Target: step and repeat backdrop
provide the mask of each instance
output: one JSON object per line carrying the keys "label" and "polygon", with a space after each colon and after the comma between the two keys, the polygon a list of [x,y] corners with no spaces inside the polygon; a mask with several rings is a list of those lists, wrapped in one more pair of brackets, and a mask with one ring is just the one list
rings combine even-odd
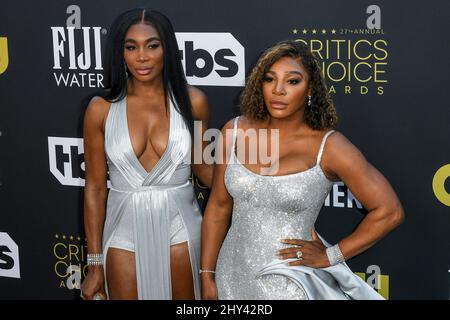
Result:
{"label": "step and repeat backdrop", "polygon": [[[86,274],[86,244],[83,226],[84,159],[82,125],[84,111],[83,98],[104,86],[103,51],[111,23],[120,12],[139,6],[154,8],[166,14],[173,22],[188,81],[207,93],[211,110],[210,127],[217,128],[239,113],[238,98],[250,70],[264,49],[281,40],[293,39],[307,43],[319,58],[340,119],[338,127],[390,181],[402,201],[406,216],[404,224],[366,252],[348,262],[353,271],[387,299],[449,299],[450,235],[450,108],[448,97],[450,62],[449,19],[450,3],[446,1],[369,1],[361,0],[279,1],[261,0],[257,1],[157,0],[152,1],[86,0],[62,1],[6,1],[0,3],[0,299],[78,299],[80,282]],[[350,233],[367,213],[343,182],[334,185],[315,227],[332,244]],[[199,203],[204,208],[209,191],[193,177]]]}

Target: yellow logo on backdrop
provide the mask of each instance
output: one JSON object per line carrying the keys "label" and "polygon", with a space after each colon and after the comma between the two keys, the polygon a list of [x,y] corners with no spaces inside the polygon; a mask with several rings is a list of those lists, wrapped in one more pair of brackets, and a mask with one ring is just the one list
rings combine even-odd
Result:
{"label": "yellow logo on backdrop", "polygon": [[87,247],[84,241],[78,236],[55,235],[55,242],[53,246],[53,254],[56,260],[54,267],[55,274],[58,278],[59,283],[59,287],[63,287],[71,290],[80,288],[81,282],[87,273],[86,258]]}
{"label": "yellow logo on backdrop", "polygon": [[[360,272],[356,272],[354,273],[367,283],[374,289],[382,296],[386,299],[389,299],[389,275],[382,275],[379,267],[375,265],[367,267],[366,273]],[[367,274],[367,279],[366,277]]]}
{"label": "yellow logo on backdrop", "polygon": [[358,28],[332,25],[324,25],[319,28],[304,25],[292,30],[295,40],[306,44],[319,60],[322,73],[328,84],[328,90],[330,94],[342,93],[348,95],[355,94],[366,95],[370,94],[383,95],[389,83],[388,76],[389,44],[381,25],[381,8],[376,5],[370,5],[365,12],[368,16],[366,22],[366,26]]}
{"label": "yellow logo on backdrop", "polygon": [[450,179],[450,164],[449,164],[442,166],[435,174],[433,178],[432,185],[433,190],[436,197],[440,202],[447,206],[450,206],[450,194],[445,188],[445,183],[447,179]]}
{"label": "yellow logo on backdrop", "polygon": [[9,62],[8,51],[7,38],[5,37],[0,37],[0,74],[4,73],[6,70],[8,66]]}

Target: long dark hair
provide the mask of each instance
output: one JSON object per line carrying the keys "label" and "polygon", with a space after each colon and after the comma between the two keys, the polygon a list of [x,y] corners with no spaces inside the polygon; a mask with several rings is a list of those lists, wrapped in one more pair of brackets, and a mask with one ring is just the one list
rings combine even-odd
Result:
{"label": "long dark hair", "polygon": [[161,41],[163,49],[163,61],[164,63],[162,79],[165,96],[169,96],[174,105],[183,117],[192,135],[193,132],[193,120],[192,109],[187,89],[187,83],[181,62],[181,58],[173,27],[169,19],[163,14],[157,11],[144,8],[136,8],[125,12],[120,15],[115,19],[110,28],[105,50],[105,89],[101,92],[96,94],[101,96],[106,100],[110,102],[114,102],[122,100],[127,95],[127,80],[128,76],[125,67],[125,62],[123,57],[125,36],[129,28],[133,25],[141,23],[150,24],[158,31]]}

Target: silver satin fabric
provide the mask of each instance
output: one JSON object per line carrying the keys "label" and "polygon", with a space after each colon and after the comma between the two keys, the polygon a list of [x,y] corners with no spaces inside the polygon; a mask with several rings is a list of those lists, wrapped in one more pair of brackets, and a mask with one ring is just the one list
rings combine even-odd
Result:
{"label": "silver satin fabric", "polygon": [[[241,299],[264,300],[287,299],[384,299],[377,292],[351,271],[345,263],[322,269],[300,266],[288,266],[287,263],[296,259],[280,260],[276,256],[277,251],[288,246],[280,242],[281,239],[290,238],[312,240],[311,232],[324,202],[331,189],[333,182],[327,179],[320,166],[320,162],[326,140],[333,131],[328,132],[324,137],[319,148],[315,166],[302,172],[280,176],[263,176],[251,171],[241,164],[235,154],[236,132],[238,117],[234,123],[234,138],[230,161],[225,172],[225,184],[229,193],[233,198],[233,206],[232,223],[221,248],[216,267],[216,279],[219,299]],[[330,245],[321,238],[326,246]]]}
{"label": "silver satin fabric", "polygon": [[[126,98],[120,101],[112,103],[107,117],[105,129],[105,150],[107,158],[111,188],[107,199],[106,217],[103,234],[103,252],[105,265],[110,242],[121,218],[125,215],[132,215],[134,226],[134,236],[138,297],[140,299],[172,299],[170,264],[170,212],[178,211],[187,230],[189,252],[196,299],[200,299],[200,284],[198,275],[200,256],[200,240],[202,216],[195,197],[193,186],[188,180],[191,174],[190,160],[191,154],[191,143],[190,134],[181,115],[170,100],[170,124],[168,144],[164,154],[150,172],[146,171],[134,153],[129,134],[126,110]],[[106,290],[109,298],[107,283]]]}
{"label": "silver satin fabric", "polygon": [[[134,220],[132,214],[123,215],[121,219],[109,244],[109,247],[134,252],[134,232],[135,234],[134,225]],[[170,228],[169,226],[170,234],[170,246],[188,241],[187,232],[180,214],[178,212],[178,208],[173,208],[177,210],[171,210],[170,215]]]}

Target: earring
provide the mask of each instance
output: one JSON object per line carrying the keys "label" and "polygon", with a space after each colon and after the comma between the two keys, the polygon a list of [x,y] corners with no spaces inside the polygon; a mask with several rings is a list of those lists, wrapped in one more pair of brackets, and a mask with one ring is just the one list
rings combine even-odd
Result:
{"label": "earring", "polygon": [[124,70],[126,75],[128,76],[128,71],[126,63],[124,61]]}
{"label": "earring", "polygon": [[308,95],[308,103],[307,101],[308,106],[311,106],[311,97],[312,96]]}

